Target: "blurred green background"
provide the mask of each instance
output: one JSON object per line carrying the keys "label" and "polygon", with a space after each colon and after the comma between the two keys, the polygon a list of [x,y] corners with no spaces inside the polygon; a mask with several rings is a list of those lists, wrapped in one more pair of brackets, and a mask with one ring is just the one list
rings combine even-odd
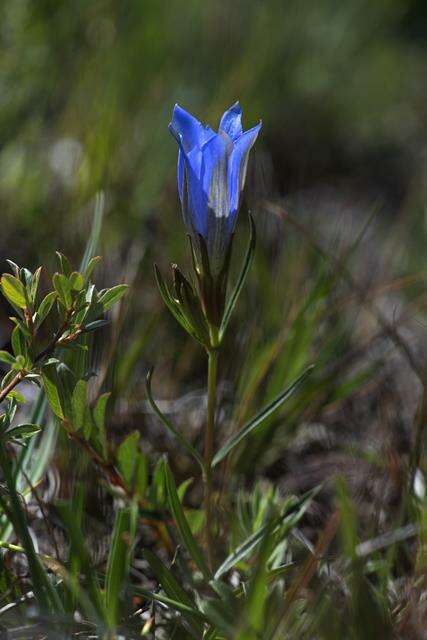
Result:
{"label": "blurred green background", "polygon": [[262,118],[264,125],[258,149],[254,185],[257,194],[291,194],[302,189],[333,185],[354,198],[380,199],[393,211],[399,208],[415,182],[425,182],[426,79],[427,67],[427,8],[423,0],[347,0],[299,0],[171,1],[164,5],[155,0],[1,0],[0,117],[0,197],[2,228],[0,243],[2,253],[34,264],[58,246],[66,253],[79,254],[89,225],[94,193],[101,187],[107,192],[108,210],[104,236],[107,251],[122,249],[137,237],[145,247],[155,240],[158,253],[163,251],[164,234],[180,229],[175,183],[176,148],[167,128],[173,104],[177,101],[204,120],[215,125],[224,109],[237,99],[241,100],[247,127]]}

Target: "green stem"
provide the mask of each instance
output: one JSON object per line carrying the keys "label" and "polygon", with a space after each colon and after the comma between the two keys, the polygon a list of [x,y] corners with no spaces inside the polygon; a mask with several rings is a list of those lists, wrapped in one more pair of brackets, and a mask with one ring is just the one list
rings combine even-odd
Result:
{"label": "green stem", "polygon": [[[0,548],[12,552],[26,554],[24,547],[14,544],[8,542],[0,539]],[[47,562],[60,564],[57,560],[51,556],[44,554],[37,553],[37,556],[41,559]]]}
{"label": "green stem", "polygon": [[218,354],[217,350],[213,349],[208,351],[208,392],[207,415],[207,425],[205,437],[205,449],[204,453],[205,465],[205,475],[204,479],[205,489],[204,503],[205,507],[206,539],[208,564],[211,570],[213,567],[213,537],[212,498],[212,464],[214,441],[216,400],[217,390],[217,372]]}

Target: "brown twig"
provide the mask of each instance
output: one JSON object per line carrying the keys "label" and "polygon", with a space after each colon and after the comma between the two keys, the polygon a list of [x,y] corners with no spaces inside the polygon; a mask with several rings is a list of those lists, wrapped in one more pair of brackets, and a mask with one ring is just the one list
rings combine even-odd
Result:
{"label": "brown twig", "polygon": [[0,404],[4,400],[11,391],[24,379],[28,372],[24,370],[20,370],[14,377],[0,392]]}

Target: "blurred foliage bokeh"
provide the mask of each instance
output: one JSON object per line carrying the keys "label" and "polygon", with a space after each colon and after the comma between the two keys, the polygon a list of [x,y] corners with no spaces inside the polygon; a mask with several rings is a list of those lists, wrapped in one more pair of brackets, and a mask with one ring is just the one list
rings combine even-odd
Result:
{"label": "blurred foliage bokeh", "polygon": [[108,211],[104,236],[110,252],[136,236],[146,245],[153,241],[165,243],[163,231],[179,224],[174,174],[176,149],[166,127],[175,101],[214,125],[226,107],[239,98],[243,106],[247,126],[263,118],[262,150],[258,152],[253,188],[256,196],[274,192],[285,194],[320,185],[339,185],[355,196],[380,197],[394,210],[404,199],[411,184],[425,173],[425,154],[427,46],[427,9],[422,0],[353,0],[342,3],[335,0],[237,0],[233,2],[189,0],[185,3],[173,0],[162,6],[155,0],[37,0],[1,0],[0,117],[0,158],[1,250],[13,246],[18,259],[36,262],[55,243],[71,255],[81,249],[84,233],[89,226],[91,200],[99,187],[107,191]]}

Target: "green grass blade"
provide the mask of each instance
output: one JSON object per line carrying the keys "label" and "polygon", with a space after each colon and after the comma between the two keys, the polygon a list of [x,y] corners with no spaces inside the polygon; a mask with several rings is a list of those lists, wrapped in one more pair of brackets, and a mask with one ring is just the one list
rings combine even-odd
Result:
{"label": "green grass blade", "polygon": [[[106,617],[104,602],[97,575],[92,565],[83,535],[80,529],[73,509],[69,503],[63,502],[57,502],[56,505],[57,510],[67,530],[70,541],[70,558],[77,559],[79,563],[82,573],[86,576],[87,583],[91,601],[97,613],[98,618],[97,622],[101,623]],[[81,580],[78,572],[71,578],[75,580]]]}
{"label": "green grass blade", "polygon": [[220,638],[232,638],[236,616],[236,609],[229,608],[228,604],[217,598],[213,599],[209,598],[210,599],[203,599],[200,606],[214,628],[219,630]]}
{"label": "green grass blade", "polygon": [[268,405],[263,409],[232,437],[227,442],[216,454],[213,459],[212,466],[216,465],[224,459],[232,449],[236,446],[285,402],[288,398],[292,396],[305,380],[312,371],[315,365],[311,365],[288,387]]}
{"label": "green grass blade", "polygon": [[[33,590],[42,610],[46,611],[63,612],[62,604],[56,591],[50,580],[48,575],[35,550],[31,536],[29,532],[24,511],[17,491],[11,463],[8,457],[3,445],[0,445],[0,465],[4,475],[9,494],[10,502],[9,507],[5,510],[11,517],[13,527],[17,535],[21,542],[28,560],[32,581]],[[1,498],[2,507],[4,507],[3,502]]]}
{"label": "green grass blade", "polygon": [[[50,420],[39,435],[23,443],[13,473],[16,490],[22,494],[28,487],[29,482],[34,487],[43,475],[53,454],[58,430],[58,427],[55,421]],[[32,423],[42,426],[47,406],[47,402],[42,390],[40,390],[29,418]],[[2,522],[1,536],[4,540],[8,540],[12,533],[13,528],[10,522],[5,522],[3,517]],[[23,497],[26,501],[31,497],[31,492],[26,491]]]}
{"label": "green grass blade", "polygon": [[95,202],[95,209],[90,234],[80,266],[80,271],[83,272],[89,264],[89,262],[94,256],[99,240],[101,232],[105,206],[105,195],[103,191],[99,191],[96,195]]}
{"label": "green grass blade", "polygon": [[136,514],[135,507],[131,506],[120,510],[117,514],[113,531],[112,540],[107,565],[105,588],[105,598],[106,610],[110,627],[114,629],[119,621],[120,595],[125,582],[128,576],[130,564],[130,557],[135,533],[136,519]]}
{"label": "green grass blade", "polygon": [[[185,605],[191,610],[195,609],[194,602],[182,587],[173,574],[161,561],[158,557],[146,548],[144,555],[148,562],[156,578],[168,597]],[[191,615],[189,612],[184,616],[195,633],[195,638],[200,638],[203,633],[203,625],[200,621],[199,613],[196,609]]]}
{"label": "green grass blade", "polygon": [[194,537],[190,529],[179,498],[171,471],[166,461],[164,461],[163,466],[164,473],[169,502],[169,506],[180,534],[182,541],[190,556],[205,578],[209,580],[211,577],[210,572],[204,558],[204,554]]}
{"label": "green grass blade", "polygon": [[167,596],[162,595],[140,587],[132,587],[133,592],[143,596],[150,600],[156,601],[169,607],[181,613],[195,615],[200,618],[201,621],[207,621],[206,616],[201,612],[188,606],[179,601],[174,599]]}
{"label": "green grass blade", "polygon": [[151,386],[152,377],[154,369],[152,367],[148,372],[146,378],[146,392],[149,403],[152,409],[165,426],[185,449],[193,456],[200,466],[203,473],[204,471],[204,462],[202,457],[199,453],[187,440],[172,424],[161,411],[153,398]]}
{"label": "green grass blade", "polygon": [[250,554],[260,541],[264,535],[267,529],[266,524],[250,536],[230,554],[217,570],[214,577],[215,581],[219,579],[230,569]]}
{"label": "green grass blade", "polygon": [[255,573],[250,585],[247,599],[245,609],[242,616],[242,623],[241,628],[234,640],[255,640],[261,636],[262,629],[265,624],[265,608],[268,595],[268,562],[274,547],[274,535],[275,525],[274,520],[270,520],[267,524],[261,541],[261,545]]}
{"label": "green grass blade", "polygon": [[[242,543],[228,556],[215,573],[214,580],[218,580],[222,576],[234,566],[249,555],[262,539],[270,526],[270,522],[262,526]],[[317,488],[304,495],[299,499],[289,503],[283,514],[276,519],[275,524],[275,529],[280,526],[284,527],[282,531],[282,536],[291,528],[295,526],[306,510],[312,498],[319,489]]]}

